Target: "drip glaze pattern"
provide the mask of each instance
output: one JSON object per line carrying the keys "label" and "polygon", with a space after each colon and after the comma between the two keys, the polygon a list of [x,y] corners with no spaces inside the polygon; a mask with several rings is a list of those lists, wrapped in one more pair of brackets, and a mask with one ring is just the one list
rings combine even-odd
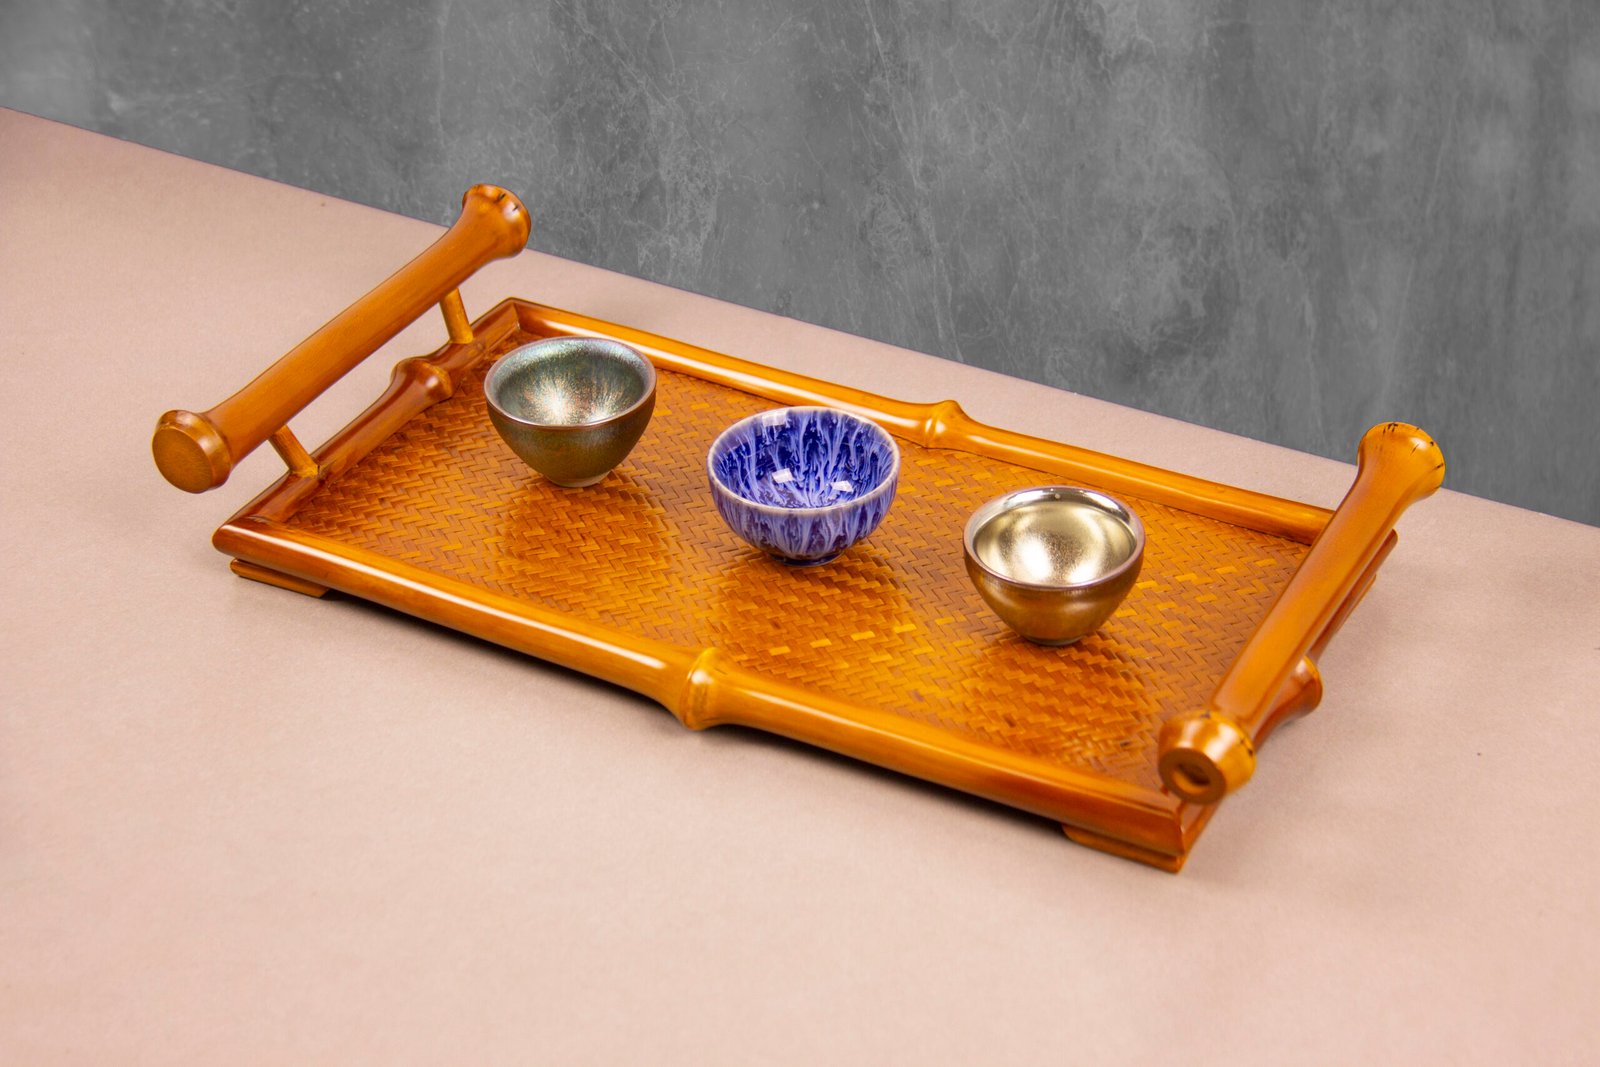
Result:
{"label": "drip glaze pattern", "polygon": [[873,532],[887,514],[898,484],[899,452],[891,436],[871,420],[826,407],[791,407],[758,413],[733,424],[718,437],[708,453],[708,473],[714,504],[729,527],[744,540],[782,560],[794,563],[824,563]]}

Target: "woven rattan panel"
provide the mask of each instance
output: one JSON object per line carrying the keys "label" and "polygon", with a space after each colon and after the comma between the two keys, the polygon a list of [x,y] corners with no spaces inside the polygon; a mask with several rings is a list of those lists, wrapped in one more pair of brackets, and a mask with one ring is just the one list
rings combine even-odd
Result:
{"label": "woven rattan panel", "polygon": [[688,649],[716,647],[741,666],[836,698],[921,720],[1008,749],[1156,789],[1155,736],[1166,717],[1201,705],[1307,549],[1295,543],[1129,497],[1148,529],[1147,551],[1140,583],[1102,631],[1067,649],[1041,649],[1018,639],[989,613],[965,577],[960,532],[971,510],[1002,491],[1058,480],[1034,470],[903,441],[900,491],[885,522],[871,537],[831,564],[811,569],[786,568],[749,548],[724,527],[707,494],[704,455],[720,429],[745,415],[777,404],[684,374],[663,371],[654,420],[632,455],[599,486],[562,491],[529,470],[498,439],[487,417],[479,372],[451,398],[424,412],[305,504],[288,525],[504,594]]}

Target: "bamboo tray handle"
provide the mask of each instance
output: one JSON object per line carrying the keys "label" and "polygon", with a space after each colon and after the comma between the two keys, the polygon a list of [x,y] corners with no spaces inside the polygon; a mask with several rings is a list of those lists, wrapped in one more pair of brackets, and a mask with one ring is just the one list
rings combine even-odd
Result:
{"label": "bamboo tray handle", "polygon": [[311,462],[286,428],[289,419],[434,304],[441,304],[452,342],[469,342],[473,337],[456,288],[487,262],[516,254],[525,246],[531,228],[523,203],[509,191],[490,185],[477,185],[467,191],[459,218],[436,242],[273,364],[234,395],[205,412],[170,411],[160,417],[151,443],[156,465],[170,483],[189,492],[200,493],[223,485],[235,464],[270,437],[293,469]]}
{"label": "bamboo tray handle", "polygon": [[1279,695],[1295,673],[1315,675],[1315,666],[1306,658],[1381,551],[1397,520],[1409,505],[1432,494],[1441,486],[1446,467],[1438,446],[1427,433],[1411,425],[1392,422],[1373,427],[1360,440],[1357,477],[1346,497],[1313,543],[1309,553],[1242,650],[1204,709],[1167,721],[1159,737],[1159,771],[1164,784],[1174,793],[1193,803],[1213,803],[1245,783],[1254,771],[1255,745]]}

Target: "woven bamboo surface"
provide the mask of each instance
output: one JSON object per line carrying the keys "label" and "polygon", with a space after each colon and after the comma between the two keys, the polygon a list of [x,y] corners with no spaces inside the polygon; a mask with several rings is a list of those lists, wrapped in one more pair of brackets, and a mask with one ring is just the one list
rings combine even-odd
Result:
{"label": "woven bamboo surface", "polygon": [[786,568],[743,544],[723,525],[707,494],[704,456],[715,436],[730,422],[775,403],[682,373],[661,371],[655,418],[634,453],[600,485],[585,490],[559,490],[525,467],[498,438],[487,418],[481,368],[449,399],[423,412],[302,506],[287,525],[600,624],[694,650],[713,647],[746,669],[848,702],[905,716],[1005,749],[1157,790],[1156,737],[1168,716],[1200,707],[1308,549],[1301,544],[1126,496],[1147,526],[1147,550],[1140,582],[1102,631],[1067,649],[1043,649],[1020,640],[990,614],[965,576],[960,533],[970,511],[1000,492],[1057,480],[1045,473],[957,451],[925,448],[902,439],[902,484],[887,519],[873,535],[831,564],[811,569]]}

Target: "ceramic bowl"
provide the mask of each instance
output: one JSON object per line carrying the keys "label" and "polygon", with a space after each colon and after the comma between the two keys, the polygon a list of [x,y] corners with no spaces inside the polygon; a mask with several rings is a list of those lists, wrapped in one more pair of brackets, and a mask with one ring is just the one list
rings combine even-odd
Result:
{"label": "ceramic bowl", "polygon": [[824,564],[871,533],[886,516],[897,488],[900,458],[894,439],[873,421],[830,407],[792,407],[757,413],[731,425],[713,443],[706,458],[711,491],[717,510],[732,530],[744,540],[787,564],[802,565]]}
{"label": "ceramic bowl", "polygon": [[558,336],[515,348],[497,360],[485,378],[484,389],[492,424],[505,442],[523,461],[557,485],[574,488],[595,484],[626,457],[640,438],[654,411],[657,374],[649,360],[633,348],[612,340]]}
{"label": "ceramic bowl", "polygon": [[1139,517],[1122,502],[1094,490],[1061,486],[1044,486],[1014,491],[990,501],[972,513],[963,537],[967,573],[982,598],[1003,621],[1027,640],[1044,645],[1068,645],[1097,630],[1112,614],[1136,582],[1142,563],[1146,535]]}

